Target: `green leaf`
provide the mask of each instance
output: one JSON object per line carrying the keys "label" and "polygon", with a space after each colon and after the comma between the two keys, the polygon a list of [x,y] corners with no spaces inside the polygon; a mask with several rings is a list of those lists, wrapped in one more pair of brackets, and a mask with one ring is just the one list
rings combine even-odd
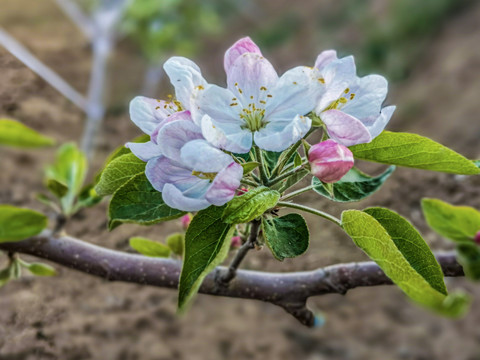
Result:
{"label": "green leaf", "polygon": [[[104,164],[103,169],[96,174],[94,183],[97,184],[100,180],[104,168],[106,168],[110,162],[119,157],[126,154],[132,154],[131,150],[123,145],[122,145],[118,147],[107,157],[107,159]],[[144,134],[140,136],[131,141],[132,142],[138,143],[142,143],[146,142],[150,140],[150,136],[145,134]]]}
{"label": "green leaf", "polygon": [[220,207],[212,206],[199,212],[194,217],[187,230],[185,238],[185,250],[183,266],[180,278],[179,289],[179,297],[178,306],[180,311],[184,310],[186,306],[192,298],[197,292],[202,282],[206,275],[224,260],[228,253],[230,242],[235,226],[225,223],[221,218],[226,206]]}
{"label": "green leaf", "polygon": [[260,186],[240,196],[237,196],[228,203],[222,218],[226,223],[233,224],[247,223],[260,216],[267,210],[275,206],[280,197],[280,193],[278,191],[272,190],[264,186]]}
{"label": "green leaf", "polygon": [[175,233],[170,235],[166,238],[166,240],[167,246],[171,249],[173,253],[179,256],[183,256],[185,238],[184,234],[180,233]]}
{"label": "green leaf", "polygon": [[475,165],[479,168],[480,168],[480,160],[475,160],[477,161],[473,161]]}
{"label": "green leaf", "polygon": [[[265,164],[267,168],[268,174],[270,174],[277,164],[283,153],[281,152],[266,151],[262,151],[263,156]],[[293,156],[289,162],[289,163],[293,161]]]}
{"label": "green leaf", "polygon": [[410,223],[395,213],[387,209],[373,208],[365,211],[349,210],[342,213],[342,225],[344,229],[351,237],[357,246],[361,248],[370,258],[374,260],[391,280],[398,286],[415,302],[446,316],[456,317],[461,315],[465,312],[469,301],[465,294],[456,294],[446,295],[441,269],[425,243],[416,230]]}
{"label": "green leaf", "polygon": [[463,156],[448,148],[428,138],[415,134],[384,131],[370,143],[356,145],[349,148],[353,153],[355,158],[387,164],[457,174],[471,175],[480,174],[480,169],[474,163]]}
{"label": "green leaf", "polygon": [[47,146],[51,146],[55,144],[54,140],[41,134],[17,121],[10,119],[0,119],[0,145],[11,146],[23,148],[34,148]]}
{"label": "green leaf", "polygon": [[144,225],[148,225],[177,218],[185,214],[185,212],[171,208],[165,204],[162,198],[162,194],[154,189],[149,182],[144,173],[140,173],[132,178],[123,185],[114,193],[109,206],[109,227],[111,230],[122,223],[136,223]]}
{"label": "green leaf", "polygon": [[302,169],[285,179],[278,182],[271,187],[273,190],[277,190],[280,193],[282,193],[299,182],[306,176],[309,174],[309,171],[305,169]]}
{"label": "green leaf", "polygon": [[37,276],[53,276],[57,275],[57,271],[51,266],[46,264],[40,263],[32,263],[30,264],[26,264],[29,266],[26,266],[29,271],[33,274]]}
{"label": "green leaf", "polygon": [[[75,197],[80,193],[87,171],[87,160],[84,154],[72,143],[68,143],[59,148],[54,164],[46,169],[46,177],[47,183],[54,181],[67,187],[68,191],[61,198],[62,209],[66,214],[70,214],[73,208]],[[57,191],[58,189],[53,190]]]}
{"label": "green leaf", "polygon": [[243,168],[243,175],[247,175],[260,165],[258,162],[254,161],[250,162],[244,163],[241,164]]}
{"label": "green leaf", "polygon": [[0,271],[0,288],[6,284],[11,278],[10,274],[10,270],[11,269],[7,268]]}
{"label": "green leaf", "polygon": [[364,210],[364,212],[375,218],[390,236],[397,249],[401,252],[404,258],[409,262],[410,266],[428,282],[432,288],[446,295],[447,291],[445,286],[443,272],[434,255],[431,251],[429,247],[415,227],[407,220],[395,212],[388,209],[377,207],[373,207]]}
{"label": "green leaf", "polygon": [[313,190],[319,194],[326,197],[331,200],[339,202],[347,202],[358,201],[371,195],[379,189],[392,173],[395,169],[395,166],[390,166],[385,172],[378,176],[374,177],[365,174],[356,168],[352,168],[341,180],[331,185],[333,191],[333,195],[321,181],[314,176],[312,179]]}
{"label": "green leaf", "polygon": [[50,192],[58,198],[62,198],[63,197],[68,193],[68,186],[54,179],[47,179],[46,187],[47,187]]}
{"label": "green leaf", "polygon": [[19,208],[8,205],[0,205],[0,242],[8,242],[19,241],[38,234],[47,227],[47,217],[40,213],[29,209]]}
{"label": "green leaf", "polygon": [[422,209],[428,225],[435,231],[441,235],[449,239],[460,242],[473,240],[476,234],[480,229],[480,212],[471,207],[463,206],[455,206],[437,199],[432,199],[424,198],[422,201]]}
{"label": "green leaf", "polygon": [[466,276],[473,280],[480,280],[480,247],[476,243],[470,242],[472,243],[461,243],[457,245],[457,260],[462,266]]}
{"label": "green leaf", "polygon": [[146,163],[139,159],[132,153],[128,153],[115,158],[108,164],[101,174],[99,182],[96,184],[95,189],[99,196],[104,196],[112,194],[120,187],[128,181],[135,175],[143,173],[145,170]]}
{"label": "green leaf", "polygon": [[286,258],[292,258],[301,255],[307,250],[309,243],[309,231],[305,220],[301,215],[292,213],[281,217],[276,217],[262,218],[262,229],[264,238],[267,245],[276,259],[282,261]]}
{"label": "green leaf", "polygon": [[133,237],[129,239],[129,245],[138,252],[144,255],[151,257],[169,257],[171,251],[169,247],[161,243],[150,240],[146,238],[140,237]]}

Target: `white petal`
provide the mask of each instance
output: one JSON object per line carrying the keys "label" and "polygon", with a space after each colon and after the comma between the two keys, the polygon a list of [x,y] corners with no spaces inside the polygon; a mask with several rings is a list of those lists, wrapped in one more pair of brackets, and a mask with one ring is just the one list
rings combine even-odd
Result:
{"label": "white petal", "polygon": [[247,129],[242,129],[241,123],[237,121],[219,120],[218,119],[214,120],[209,116],[205,115],[202,120],[202,133],[205,139],[214,146],[218,148],[236,153],[248,153],[252,145],[252,133]]}
{"label": "white petal", "polygon": [[254,134],[255,143],[261,148],[265,150],[278,152],[284,150],[299,140],[308,132],[311,127],[311,119],[305,116],[298,115],[292,120],[286,120],[273,122],[268,124],[262,129]]}
{"label": "white petal", "polygon": [[396,106],[387,106],[381,110],[381,113],[372,124],[366,124],[364,121],[364,124],[367,128],[369,131],[372,138],[373,139],[379,135],[384,129],[390,120],[396,108]]}
{"label": "white petal", "polygon": [[166,184],[162,193],[162,197],[165,203],[169,206],[173,208],[185,211],[198,211],[206,208],[210,206],[209,202],[203,198],[193,198],[186,196],[172,184]]}
{"label": "white petal", "polygon": [[325,83],[326,89],[325,93],[322,96],[316,107],[316,113],[319,114],[334,101],[336,101],[343,94],[345,89],[356,83],[357,79],[356,74],[356,68],[353,56],[349,56],[331,62],[320,71],[320,75],[323,79]]}
{"label": "white petal", "polygon": [[180,120],[168,123],[163,126],[158,133],[157,140],[158,145],[164,155],[169,158],[178,162],[181,162],[180,149],[188,142],[194,140],[203,138],[200,128],[190,121]]}
{"label": "white petal", "polygon": [[218,173],[232,162],[233,160],[231,156],[216,148],[209,144],[206,140],[201,139],[190,141],[181,148],[181,159],[183,164],[196,171],[207,173]]}
{"label": "white petal", "polygon": [[319,54],[315,62],[315,63],[314,67],[318,69],[319,70],[323,70],[323,68],[333,61],[338,60],[336,51],[334,50],[326,50]]}
{"label": "white petal", "polygon": [[166,120],[168,116],[178,110],[175,104],[163,101],[145,97],[137,96],[130,103],[129,110],[131,119],[145,134],[151,135],[152,133],[159,124]]}
{"label": "white petal", "polygon": [[192,111],[192,115],[195,107],[193,99],[196,97],[197,93],[203,89],[207,84],[201,73],[200,68],[193,62],[187,58],[179,57],[172,57],[164,63],[164,68],[170,79],[170,81],[174,87],[177,100],[180,101],[184,109]]}
{"label": "white petal", "polygon": [[154,143],[151,141],[143,143],[139,143],[129,142],[125,146],[130,149],[135,156],[142,160],[146,162],[151,159],[162,155],[160,148]]}
{"label": "white petal", "polygon": [[312,111],[319,100],[320,96],[325,92],[325,85],[319,81],[319,73],[316,69],[300,66],[292,69],[283,74],[271,92],[271,98],[267,98],[266,110],[265,115],[267,121],[275,121],[274,118],[278,118],[282,119],[293,118],[298,115],[305,115]]}
{"label": "white petal", "polygon": [[227,74],[227,82],[228,88],[241,102],[245,106],[251,103],[256,104],[266,96],[268,91],[272,89],[278,80],[278,76],[275,70],[269,61],[259,54],[255,53],[244,53],[236,59]]}
{"label": "white petal", "polygon": [[148,179],[154,188],[162,193],[165,184],[170,183],[176,184],[174,185],[184,192],[199,182],[205,181],[193,175],[190,169],[165,157],[157,157],[159,158],[154,158],[149,161],[146,166],[145,173]]}
{"label": "white petal", "polygon": [[349,87],[350,93],[354,93],[355,95],[354,99],[347,102],[341,109],[342,111],[359,119],[367,118],[373,116],[378,116],[380,112],[382,104],[386,97],[388,90],[388,83],[386,79],[379,75],[369,75],[362,78],[359,78],[355,85]]}

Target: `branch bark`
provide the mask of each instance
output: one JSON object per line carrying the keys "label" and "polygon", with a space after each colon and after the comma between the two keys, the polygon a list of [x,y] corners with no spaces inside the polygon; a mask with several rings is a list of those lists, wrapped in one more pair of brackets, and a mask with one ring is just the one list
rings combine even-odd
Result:
{"label": "branch bark", "polygon": [[[234,279],[226,286],[218,286],[216,279],[228,270],[224,267],[219,267],[206,277],[200,289],[200,293],[218,296],[259,300],[280,306],[306,326],[314,326],[315,316],[306,306],[306,302],[309,297],[334,293],[344,294],[349,290],[358,287],[374,286],[392,284],[375,262],[360,262],[334,265],[310,271],[287,273],[270,273],[246,270],[238,270]],[[39,235],[16,243],[0,243],[0,250],[7,252],[17,252],[36,256],[70,268],[112,281],[122,281],[168,288],[177,288],[182,263],[173,259],[153,258],[111,250],[67,236],[54,236],[51,231],[45,231]],[[442,267],[445,276],[464,276],[463,269],[458,263],[454,252],[436,253],[437,259]]]}

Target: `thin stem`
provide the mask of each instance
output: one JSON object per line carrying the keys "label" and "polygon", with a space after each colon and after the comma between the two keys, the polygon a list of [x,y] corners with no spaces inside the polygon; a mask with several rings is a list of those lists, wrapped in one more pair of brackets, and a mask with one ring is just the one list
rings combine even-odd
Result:
{"label": "thin stem", "polygon": [[313,189],[314,186],[312,185],[305,187],[287,194],[283,197],[280,199],[283,201],[285,201],[302,194],[312,189]]}
{"label": "thin stem", "polygon": [[260,220],[253,220],[251,228],[249,237],[245,243],[241,246],[227,270],[224,274],[219,277],[219,281],[224,285],[227,285],[235,276],[238,268],[248,252],[255,247],[260,227]]}
{"label": "thin stem", "polygon": [[285,164],[293,155],[301,144],[302,142],[303,141],[299,140],[290,148],[283,159],[283,161],[278,163],[272,171],[270,178],[271,179],[275,178],[276,175],[279,174],[285,165]]}
{"label": "thin stem", "polygon": [[[283,170],[284,166],[297,150],[300,146],[302,143],[302,139],[301,139],[295,143],[288,151],[283,159],[283,161],[278,163],[274,169],[273,169],[271,174],[270,179],[272,179]],[[316,129],[312,127],[303,138],[303,139],[307,139],[307,137],[311,135]]]}
{"label": "thin stem", "polygon": [[304,167],[305,166],[301,165],[297,167],[287,172],[286,172],[270,181],[267,183],[269,187],[270,186],[273,185],[293,175],[297,172],[303,169]]}
{"label": "thin stem", "polygon": [[260,163],[259,168],[261,182],[262,184],[266,184],[268,182],[268,178],[266,174],[266,171],[263,157],[262,150],[257,146],[255,146],[256,157],[258,162]]}
{"label": "thin stem", "polygon": [[327,213],[302,205],[294,203],[289,202],[279,201],[276,206],[280,206],[292,208],[303,211],[308,212],[313,214],[324,218],[332,222],[341,227],[341,220]]}
{"label": "thin stem", "polygon": [[241,182],[241,184],[248,185],[248,186],[257,187],[258,185],[259,184],[253,181],[251,181],[247,179],[242,179]]}

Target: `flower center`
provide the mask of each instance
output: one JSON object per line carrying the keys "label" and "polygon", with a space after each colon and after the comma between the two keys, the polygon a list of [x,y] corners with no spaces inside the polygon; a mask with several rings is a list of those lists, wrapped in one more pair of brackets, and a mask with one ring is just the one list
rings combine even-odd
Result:
{"label": "flower center", "polygon": [[[244,100],[249,99],[250,103],[245,107],[241,108],[239,116],[244,122],[243,129],[247,129],[252,132],[256,132],[265,127],[269,123],[265,119],[265,108],[268,100],[272,98],[272,95],[268,93],[267,87],[263,86],[260,87],[259,92],[254,95],[250,95],[249,98],[243,95],[243,90],[239,88],[238,83],[235,84],[236,89],[240,97]],[[230,106],[238,106],[239,102],[237,98],[233,98]]]}
{"label": "flower center", "polygon": [[324,111],[329,110],[336,109],[340,109],[347,103],[355,98],[356,94],[351,92],[349,88],[344,89],[344,95],[343,95],[338,99],[332,102]]}
{"label": "flower center", "polygon": [[192,175],[193,175],[201,179],[206,180],[213,181],[215,178],[217,174],[218,173],[207,173],[196,171],[192,171]]}

